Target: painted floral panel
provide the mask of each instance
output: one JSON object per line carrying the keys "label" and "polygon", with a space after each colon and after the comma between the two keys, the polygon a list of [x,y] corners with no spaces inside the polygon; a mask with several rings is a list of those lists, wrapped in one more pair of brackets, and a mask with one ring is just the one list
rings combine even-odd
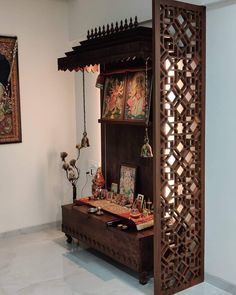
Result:
{"label": "painted floral panel", "polygon": [[102,119],[118,120],[122,120],[123,118],[124,107],[125,93],[125,75],[121,74],[117,74],[115,75],[111,75],[106,77],[105,82],[104,92],[103,109]]}
{"label": "painted floral panel", "polygon": [[146,119],[146,114],[149,110],[149,104],[150,100],[149,96],[150,90],[150,76],[148,76],[147,87],[148,91],[147,92],[147,97],[146,99],[145,82],[145,71],[139,71],[137,72],[129,73],[127,78],[126,91],[125,116],[126,121],[127,120],[136,120],[145,121]]}

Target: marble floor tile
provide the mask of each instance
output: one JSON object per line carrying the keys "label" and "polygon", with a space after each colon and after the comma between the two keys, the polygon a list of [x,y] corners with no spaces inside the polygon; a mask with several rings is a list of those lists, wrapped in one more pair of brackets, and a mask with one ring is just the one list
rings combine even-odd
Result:
{"label": "marble floor tile", "polygon": [[203,283],[188,289],[181,292],[177,293],[177,295],[231,295],[231,294],[215,287],[207,283]]}
{"label": "marble floor tile", "polygon": [[[0,295],[72,295],[123,295],[153,295],[153,277],[145,286],[139,285],[137,274],[130,271],[119,265],[112,263],[112,260],[95,251],[88,249],[83,245],[78,246],[76,242],[68,245],[63,234],[57,228],[49,228],[36,232],[24,233],[14,236],[6,236],[0,237]],[[179,293],[179,295],[229,295],[229,294],[208,284],[204,283],[197,286]]]}

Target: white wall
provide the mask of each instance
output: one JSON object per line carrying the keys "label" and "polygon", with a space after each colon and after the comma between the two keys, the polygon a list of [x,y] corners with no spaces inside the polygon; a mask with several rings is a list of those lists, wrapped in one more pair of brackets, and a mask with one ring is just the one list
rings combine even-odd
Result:
{"label": "white wall", "polygon": [[[236,100],[236,94],[235,90],[236,80],[236,63],[235,59],[236,45],[235,33],[236,31],[236,4],[227,6],[226,7],[222,1],[221,5],[211,5],[207,11],[207,113],[206,146],[206,272],[212,275],[223,279],[236,285],[236,236],[235,232],[236,224],[235,210],[236,206],[236,186],[235,188],[236,175],[235,171],[236,163],[235,153],[236,149],[236,138],[235,134],[236,122],[235,118]],[[230,2],[225,1],[226,4]]]}
{"label": "white wall", "polygon": [[69,4],[70,18],[69,16],[70,24],[70,36],[71,40],[78,40],[86,38],[87,32],[89,29],[113,22],[123,19],[138,16],[138,20],[139,22],[151,19],[152,15],[152,1],[150,0],[87,0],[68,0]]}
{"label": "white wall", "polygon": [[[97,167],[101,165],[101,143],[100,124],[98,124],[98,120],[100,117],[100,90],[95,87],[97,75],[97,73],[85,73],[85,78],[86,120],[86,127],[90,144],[90,148],[82,149],[81,154],[79,161],[80,172],[80,176],[77,189],[78,191],[78,197],[91,195],[91,183],[92,177],[86,176],[86,172],[89,171],[92,166]],[[75,87],[76,109],[76,134],[77,142],[80,143],[82,138],[83,132],[83,108],[82,85],[82,73],[78,72],[73,75],[75,79]]]}
{"label": "white wall", "polygon": [[67,4],[64,0],[1,0],[0,19],[0,35],[18,35],[19,47],[19,68],[23,143],[0,145],[0,232],[56,221],[60,219],[60,205],[71,200],[71,188],[66,182],[61,167],[59,153],[63,150],[74,152],[75,140],[75,120],[73,78],[71,74],[57,71],[57,58],[70,48],[68,41]]}

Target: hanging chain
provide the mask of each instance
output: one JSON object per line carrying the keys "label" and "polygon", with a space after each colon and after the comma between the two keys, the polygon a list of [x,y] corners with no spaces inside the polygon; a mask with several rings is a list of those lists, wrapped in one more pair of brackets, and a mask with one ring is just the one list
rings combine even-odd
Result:
{"label": "hanging chain", "polygon": [[84,147],[88,147],[90,146],[89,144],[89,140],[87,136],[86,127],[86,108],[85,91],[85,70],[84,68],[82,72],[83,78],[83,107],[84,123],[84,127],[83,136],[81,142],[81,147],[86,148]]}
{"label": "hanging chain", "polygon": [[84,69],[82,73],[83,73],[83,107],[84,121],[84,133],[86,133],[86,114],[85,99],[85,74]]}
{"label": "hanging chain", "polygon": [[145,109],[145,130],[144,139],[144,143],[141,149],[141,157],[146,158],[152,158],[153,156],[152,148],[150,144],[149,143],[148,129],[149,125],[149,109],[150,103],[148,99],[148,62],[150,58],[148,57],[145,62],[145,104],[146,102]]}
{"label": "hanging chain", "polygon": [[149,57],[148,57],[145,62],[145,102],[146,106],[145,107],[145,136],[147,141],[148,139],[148,129],[149,119],[148,110],[149,112],[148,107],[149,109],[148,100],[148,63]]}
{"label": "hanging chain", "polygon": [[145,62],[145,105],[146,103],[145,110],[145,122],[147,126],[148,124],[148,63],[149,57],[148,57]]}

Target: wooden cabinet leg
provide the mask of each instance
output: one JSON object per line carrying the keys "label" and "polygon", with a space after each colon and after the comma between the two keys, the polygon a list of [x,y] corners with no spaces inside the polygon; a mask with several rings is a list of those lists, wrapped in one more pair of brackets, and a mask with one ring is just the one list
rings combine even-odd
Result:
{"label": "wooden cabinet leg", "polygon": [[143,272],[139,273],[139,283],[143,285],[144,285],[148,282],[147,273],[148,272]]}
{"label": "wooden cabinet leg", "polygon": [[72,238],[70,235],[66,234],[65,235],[67,239],[67,243],[71,244],[73,239]]}

